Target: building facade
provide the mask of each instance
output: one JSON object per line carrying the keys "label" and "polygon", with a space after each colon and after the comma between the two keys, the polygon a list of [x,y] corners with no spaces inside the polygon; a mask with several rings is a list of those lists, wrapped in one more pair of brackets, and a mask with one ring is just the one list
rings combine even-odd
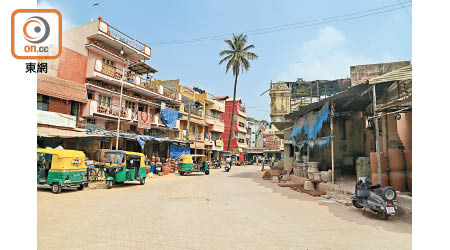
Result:
{"label": "building facade", "polygon": [[[236,98],[235,102],[235,106],[233,120],[233,125],[231,130],[230,124],[232,115],[233,105],[233,100],[228,98],[225,102],[225,112],[221,114],[221,118],[223,119],[225,124],[223,140],[224,146],[226,150],[238,155],[240,161],[244,161],[244,149],[248,148],[247,139],[247,116],[245,106],[240,98]],[[230,129],[232,133],[230,144],[230,149],[227,148],[229,137]]]}

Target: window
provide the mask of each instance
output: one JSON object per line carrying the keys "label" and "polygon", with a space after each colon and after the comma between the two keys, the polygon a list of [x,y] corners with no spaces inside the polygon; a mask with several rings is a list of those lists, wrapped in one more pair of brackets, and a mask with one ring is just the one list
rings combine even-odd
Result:
{"label": "window", "polygon": [[137,129],[136,125],[130,125],[130,131],[132,132],[136,132],[136,128]]}
{"label": "window", "polygon": [[110,107],[111,101],[111,97],[109,96],[99,95],[99,105],[101,106],[105,106]]}
{"label": "window", "polygon": [[138,106],[138,111],[144,112],[148,112],[148,105],[139,103]]}
{"label": "window", "polygon": [[37,95],[37,109],[39,110],[48,111],[49,105],[49,97],[47,96],[41,95]]}
{"label": "window", "polygon": [[94,119],[88,118],[87,121],[88,124],[94,124],[95,125],[96,124],[96,120]]}
{"label": "window", "polygon": [[90,101],[92,98],[93,93],[92,92],[91,90],[87,90],[87,96]]}
{"label": "window", "polygon": [[73,101],[71,101],[71,110],[70,114],[74,116],[78,116],[79,110],[79,102]]}
{"label": "window", "polygon": [[126,100],[126,108],[129,108],[133,110],[134,112],[135,110],[135,103],[130,101]]}
{"label": "window", "polygon": [[114,67],[115,62],[111,60],[103,58],[102,60],[104,64]]}

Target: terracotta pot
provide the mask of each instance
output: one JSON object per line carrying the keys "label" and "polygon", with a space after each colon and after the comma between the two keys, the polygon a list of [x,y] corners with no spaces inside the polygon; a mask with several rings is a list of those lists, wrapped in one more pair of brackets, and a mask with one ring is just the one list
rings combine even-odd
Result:
{"label": "terracotta pot", "polygon": [[407,187],[410,192],[412,192],[412,172],[408,171],[407,170],[406,175]]}
{"label": "terracotta pot", "polygon": [[[376,152],[371,152],[370,155],[370,161],[371,169],[372,173],[377,173],[378,171],[378,165],[377,156]],[[386,160],[385,156],[383,152],[380,153],[381,167],[382,173],[386,173]]]}
{"label": "terracotta pot", "polygon": [[395,191],[405,192],[406,188],[406,175],[402,172],[390,172],[389,176],[390,186],[397,190]]}
{"label": "terracotta pot", "polygon": [[388,150],[388,159],[389,169],[392,171],[399,171],[397,172],[404,170],[405,160],[404,162],[403,154],[402,150]]}
{"label": "terracotta pot", "polygon": [[164,174],[164,175],[168,175],[169,171],[170,173],[170,168],[168,166],[164,166],[163,165],[162,170]]}
{"label": "terracotta pot", "polygon": [[410,172],[412,171],[412,151],[410,150],[405,150],[404,152],[404,156],[405,160],[406,170]]}
{"label": "terracotta pot", "polygon": [[[388,186],[388,175],[386,173],[382,173],[382,187]],[[378,184],[378,174],[376,173],[372,173],[372,183],[374,184]]]}

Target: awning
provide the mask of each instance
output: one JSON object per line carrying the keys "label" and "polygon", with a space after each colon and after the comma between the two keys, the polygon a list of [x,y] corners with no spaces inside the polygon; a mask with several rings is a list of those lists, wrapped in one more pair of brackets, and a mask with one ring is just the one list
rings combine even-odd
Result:
{"label": "awning", "polygon": [[286,115],[285,116],[286,119],[296,119],[296,118],[304,115],[305,114],[318,109],[322,107],[326,102],[333,100],[338,100],[343,98],[352,99],[352,98],[356,99],[356,97],[360,97],[364,91],[368,89],[368,85],[369,84],[365,83],[364,84],[360,84],[352,87],[334,96],[323,99],[318,102],[313,103],[305,106],[300,106],[297,111],[292,112]]}
{"label": "awning", "polygon": [[409,65],[404,67],[390,72],[377,77],[373,78],[369,80],[369,84],[376,84],[386,82],[398,81],[407,80],[411,80],[412,78],[412,65]]}
{"label": "awning", "polygon": [[80,129],[74,130],[67,130],[54,128],[46,127],[38,127],[37,130],[37,136],[46,137],[57,137],[66,138],[87,137],[106,137],[103,135],[88,134],[86,131]]}
{"label": "awning", "polygon": [[87,92],[85,84],[63,79],[45,74],[38,74],[37,79],[37,93],[39,94],[57,98],[65,100],[77,101],[78,102],[87,103]]}
{"label": "awning", "polygon": [[141,75],[150,73],[154,73],[158,72],[157,70],[151,67],[145,63],[143,62],[140,62],[133,64],[128,67],[130,70],[134,71],[138,74]]}

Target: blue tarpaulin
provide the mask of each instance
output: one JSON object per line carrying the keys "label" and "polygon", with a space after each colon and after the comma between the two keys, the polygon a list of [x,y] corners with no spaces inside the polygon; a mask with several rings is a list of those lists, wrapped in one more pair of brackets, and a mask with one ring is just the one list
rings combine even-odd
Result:
{"label": "blue tarpaulin", "polygon": [[311,112],[299,117],[295,120],[293,130],[291,136],[292,142],[293,140],[293,145],[297,145],[295,137],[303,132],[307,139],[307,141],[312,141],[316,140],[324,122],[329,120],[330,114],[329,102],[326,102],[318,112]]}
{"label": "blue tarpaulin", "polygon": [[160,110],[160,118],[166,127],[170,129],[174,128],[178,119],[182,117],[182,114],[174,110],[165,108]]}
{"label": "blue tarpaulin", "polygon": [[178,145],[170,145],[169,152],[170,158],[174,159],[178,161],[182,155],[189,154],[190,154],[190,147],[186,147]]}
{"label": "blue tarpaulin", "polygon": [[[142,149],[145,145],[146,140],[147,141],[170,142],[174,142],[185,143],[189,144],[191,142],[187,141],[168,139],[159,138],[147,135],[140,135],[124,133],[119,133],[119,136],[125,138],[130,139],[137,140]],[[88,128],[87,130],[86,128],[86,133],[91,134],[95,134],[104,135],[110,137],[116,137],[116,132],[108,131],[109,130],[96,129]]]}

